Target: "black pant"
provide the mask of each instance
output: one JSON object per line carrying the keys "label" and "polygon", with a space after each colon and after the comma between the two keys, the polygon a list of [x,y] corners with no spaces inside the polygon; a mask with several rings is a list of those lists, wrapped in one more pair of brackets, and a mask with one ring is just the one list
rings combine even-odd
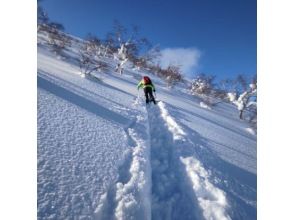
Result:
{"label": "black pant", "polygon": [[148,102],[153,101],[155,105],[156,103],[153,95],[152,88],[150,87],[146,87],[144,88],[144,92],[146,99],[146,103],[150,103]]}

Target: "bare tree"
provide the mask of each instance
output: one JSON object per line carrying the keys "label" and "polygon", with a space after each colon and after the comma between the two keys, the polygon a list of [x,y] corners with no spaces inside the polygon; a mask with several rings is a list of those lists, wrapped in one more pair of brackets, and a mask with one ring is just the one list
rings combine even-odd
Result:
{"label": "bare tree", "polygon": [[106,44],[109,49],[113,55],[114,59],[120,62],[117,64],[121,69],[127,61],[133,62],[132,63],[139,68],[145,66],[146,62],[144,55],[139,55],[143,50],[148,51],[152,46],[148,39],[144,37],[140,37],[139,30],[139,26],[132,26],[131,31],[130,31],[124,26],[119,22],[116,19],[113,26],[113,30],[107,34]]}
{"label": "bare tree", "polygon": [[208,75],[204,73],[200,73],[202,74],[197,75],[195,79],[192,80],[191,91],[192,94],[195,95],[209,95],[213,89],[215,84],[214,83],[215,76]]}
{"label": "bare tree", "polygon": [[236,90],[236,86],[235,85],[234,80],[227,78],[228,79],[221,80],[219,83],[219,87],[220,89],[228,92],[229,91],[234,91]]}
{"label": "bare tree", "polygon": [[115,20],[113,24],[113,29],[111,32],[107,33],[105,43],[109,48],[111,52],[115,52],[120,48],[122,44],[127,42],[126,38],[127,34],[127,30],[119,21]]}
{"label": "bare tree", "polygon": [[161,78],[165,77],[163,75],[163,70],[160,66],[159,64],[153,65],[147,64],[147,65],[146,69],[152,73],[159,77],[163,77]]}
{"label": "bare tree", "polygon": [[156,63],[161,55],[159,47],[156,47],[152,48],[142,55],[137,57],[135,57],[132,59],[131,60],[133,63],[135,68],[139,70],[141,69],[145,69],[151,71],[153,74],[158,75],[158,74],[161,70],[161,69],[158,63]]}
{"label": "bare tree", "polygon": [[90,74],[94,71],[97,71],[102,72],[107,70],[108,66],[105,62],[101,61],[100,61],[93,59],[86,54],[84,54],[81,50],[79,53],[79,65],[81,72],[87,76],[92,75]]}
{"label": "bare tree", "polygon": [[89,34],[88,34],[86,38],[86,40],[84,44],[83,50],[93,57],[95,58],[102,57],[104,51],[102,51],[102,44],[101,40],[97,37],[93,35]]}
{"label": "bare tree", "polygon": [[160,69],[161,77],[163,77],[166,82],[168,87],[171,88],[175,85],[183,80],[182,75],[180,70],[180,66],[171,65],[167,67],[167,69]]}
{"label": "bare tree", "polygon": [[213,88],[211,91],[211,96],[215,98],[223,100],[223,101],[227,99],[227,91],[220,88]]}
{"label": "bare tree", "polygon": [[196,96],[202,100],[201,104],[209,107],[209,108],[216,104],[217,102],[218,101],[214,98],[220,98],[222,95],[222,91],[223,90],[215,88],[216,84],[214,83],[215,77],[214,75],[209,75],[204,73],[200,73],[193,79],[191,85],[190,90],[191,94]]}
{"label": "bare tree", "polygon": [[147,63],[144,57],[135,57],[132,62],[133,62],[133,68],[137,70],[142,70],[140,69],[146,68],[147,64]]}
{"label": "bare tree", "polygon": [[101,72],[99,73],[107,71],[108,67],[107,63],[104,62],[99,59],[99,56],[97,56],[97,52],[98,48],[97,45],[98,41],[96,40],[92,41],[87,41],[82,45],[80,50],[79,51],[79,65],[81,72],[82,73],[86,76],[92,76],[92,73],[96,71]]}
{"label": "bare tree", "polygon": [[37,3],[37,30],[38,32],[46,30],[46,26],[47,26],[49,22],[49,18],[48,14],[40,4],[41,0],[38,0]]}
{"label": "bare tree", "polygon": [[147,65],[152,66],[157,65],[159,61],[160,56],[161,58],[161,53],[159,45],[157,45],[153,47],[148,50],[147,51],[143,56],[142,56],[146,63],[146,67]]}
{"label": "bare tree", "polygon": [[108,53],[111,55],[115,53],[116,51],[117,53],[117,46],[116,48],[112,33],[107,33],[106,38],[104,41],[104,45],[108,48]]}
{"label": "bare tree", "polygon": [[48,24],[49,20],[48,14],[45,11],[41,6],[38,6],[37,11],[37,19],[38,29],[39,31],[39,27],[45,24]]}
{"label": "bare tree", "polygon": [[234,81],[233,81],[234,83],[235,91],[243,91],[247,90],[248,84],[249,84],[247,79],[245,75],[243,74],[238,74]]}
{"label": "bare tree", "polygon": [[64,56],[63,51],[66,47],[70,47],[71,45],[71,37],[64,33],[64,27],[62,24],[54,22],[51,22],[42,26],[42,30],[46,32],[48,35],[47,43],[51,48],[51,49],[55,54],[59,55]]}
{"label": "bare tree", "polygon": [[235,92],[237,93],[241,91],[245,91],[246,90],[248,85],[248,81],[245,75],[244,74],[240,74],[234,79],[227,79],[221,80],[219,84],[221,89],[226,91]]}

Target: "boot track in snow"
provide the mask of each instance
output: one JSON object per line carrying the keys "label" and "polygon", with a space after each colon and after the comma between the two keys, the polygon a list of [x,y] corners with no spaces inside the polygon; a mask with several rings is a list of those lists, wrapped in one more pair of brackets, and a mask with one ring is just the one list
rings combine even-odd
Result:
{"label": "boot track in snow", "polygon": [[151,219],[150,189],[151,185],[150,178],[151,180],[151,175],[149,149],[149,131],[146,113],[144,108],[144,112],[139,114],[133,122],[124,129],[130,146],[131,148],[125,157],[125,162],[120,166],[118,179],[115,185],[108,190],[101,198],[100,204],[96,210],[96,219],[119,219],[123,220],[134,219],[134,220],[139,219],[145,220]]}
{"label": "boot track in snow", "polygon": [[227,219],[231,219],[227,214],[228,203],[224,192],[213,185],[209,180],[209,174],[204,168],[200,161],[187,152],[194,147],[192,142],[188,138],[183,130],[170,115],[164,103],[159,101],[158,106],[153,106],[148,108],[150,136],[152,179],[152,203],[151,211],[152,219]]}
{"label": "boot track in snow", "polygon": [[215,220],[222,219],[231,219],[227,214],[228,205],[226,197],[224,192],[213,185],[209,180],[209,174],[198,159],[187,153],[193,146],[193,143],[189,140],[183,130],[169,114],[164,102],[160,102],[156,105],[151,105],[142,111],[132,123],[125,128],[126,135],[130,146],[132,146],[119,170],[119,175],[116,184],[109,189],[108,192],[101,196],[100,203],[96,210],[96,215],[97,219],[119,219],[123,220],[132,219],[148,219],[161,220],[166,219],[170,220],[175,219],[210,219]]}

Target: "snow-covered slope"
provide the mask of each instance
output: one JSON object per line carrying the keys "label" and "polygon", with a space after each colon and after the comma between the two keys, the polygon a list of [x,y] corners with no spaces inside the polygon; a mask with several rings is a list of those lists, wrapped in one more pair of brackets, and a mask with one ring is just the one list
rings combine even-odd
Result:
{"label": "snow-covered slope", "polygon": [[[145,106],[142,91],[138,94],[136,86],[141,75],[149,73],[137,72],[127,68],[123,75],[116,74],[112,67],[108,73],[100,75],[101,81],[81,77],[78,66],[75,61],[77,50],[75,45],[67,51],[68,59],[57,58],[45,45],[39,44],[38,50],[38,219],[256,219],[256,137],[246,122],[238,120],[236,110],[230,104],[220,103],[211,108],[206,108],[197,98],[190,96],[181,85],[173,89],[167,89],[161,80],[151,75],[157,92],[158,105]],[[106,59],[110,66],[115,67],[113,59]],[[41,43],[44,36],[38,35]]]}

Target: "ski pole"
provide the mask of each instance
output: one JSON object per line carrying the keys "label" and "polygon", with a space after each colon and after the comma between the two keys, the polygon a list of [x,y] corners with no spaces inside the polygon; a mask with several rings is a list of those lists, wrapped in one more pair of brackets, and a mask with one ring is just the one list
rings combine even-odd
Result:
{"label": "ski pole", "polygon": [[140,98],[140,91],[138,90],[137,100],[138,99]]}
{"label": "ski pole", "polygon": [[137,98],[138,103],[140,99],[140,91],[138,89]]}

